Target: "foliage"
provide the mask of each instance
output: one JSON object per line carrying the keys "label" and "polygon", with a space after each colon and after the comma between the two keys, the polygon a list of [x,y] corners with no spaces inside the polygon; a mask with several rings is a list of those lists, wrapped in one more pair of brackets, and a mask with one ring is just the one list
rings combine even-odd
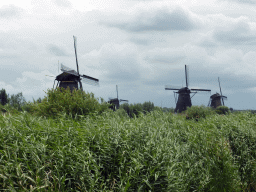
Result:
{"label": "foliage", "polygon": [[213,110],[209,107],[206,107],[202,105],[200,106],[194,106],[188,107],[186,111],[185,110],[186,118],[189,119],[193,119],[197,121],[201,118],[205,118],[210,115],[213,114]]}
{"label": "foliage", "polygon": [[42,98],[40,96],[36,101],[33,97],[33,102],[34,104],[39,103],[43,102],[42,101]]}
{"label": "foliage", "polygon": [[150,102],[144,102],[142,105],[141,103],[133,104],[123,103],[125,104],[120,105],[120,108],[124,109],[131,118],[134,117],[138,117],[142,114],[150,113],[151,111],[155,110],[156,106],[155,108],[154,103],[149,101]]}
{"label": "foliage", "polygon": [[3,106],[7,104],[8,102],[8,97],[6,93],[6,90],[4,89],[3,88],[0,92],[0,101],[2,106],[3,104]]}
{"label": "foliage", "polygon": [[256,115],[249,113],[230,114],[229,116],[210,115],[205,117],[206,121],[185,121],[182,116],[166,113],[160,110],[155,110],[138,118],[129,118],[124,109],[119,109],[115,112],[111,111],[103,111],[100,116],[83,116],[78,122],[72,118],[61,117],[57,119],[37,117],[26,112],[13,116],[0,116],[0,149],[1,153],[0,170],[0,189],[11,191],[217,191],[251,191],[256,190],[256,132],[255,127]]}
{"label": "foliage", "polygon": [[12,96],[8,98],[8,102],[10,106],[11,106],[19,111],[23,111],[23,106],[26,105],[26,101],[24,97],[23,96],[22,92],[19,92],[21,93],[10,95]]}
{"label": "foliage", "polygon": [[175,111],[175,109],[173,108],[169,108],[165,107],[161,109],[164,111],[162,112],[167,112],[174,113]]}
{"label": "foliage", "polygon": [[221,115],[224,114],[225,115],[226,114],[230,114],[230,109],[226,106],[221,106],[217,107],[215,111],[216,111],[216,113]]}
{"label": "foliage", "polygon": [[144,113],[150,112],[154,110],[154,103],[149,101],[148,102],[144,102],[142,105],[142,110],[143,108]]}
{"label": "foliage", "polygon": [[61,114],[65,114],[69,115],[73,118],[80,115],[84,115],[84,116],[96,114],[100,114],[104,111],[108,109],[109,104],[105,102],[99,103],[98,99],[94,98],[94,94],[92,93],[84,93],[86,92],[80,90],[76,90],[70,91],[69,86],[68,89],[60,88],[49,90],[48,89],[47,96],[40,101],[34,102],[34,104],[29,106],[32,106],[32,111],[36,114],[40,116],[50,117],[55,118]]}

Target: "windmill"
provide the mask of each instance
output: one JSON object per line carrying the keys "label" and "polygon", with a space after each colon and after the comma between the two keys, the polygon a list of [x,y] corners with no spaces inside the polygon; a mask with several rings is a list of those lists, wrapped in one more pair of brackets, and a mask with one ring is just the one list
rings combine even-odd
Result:
{"label": "windmill", "polygon": [[[81,81],[85,83],[97,86],[99,85],[99,79],[94,78],[86,75],[80,75],[79,73],[79,69],[77,56],[76,45],[76,38],[77,37],[73,36],[74,40],[74,44],[75,54],[76,59],[77,71],[76,71],[73,69],[67,67],[62,64],[61,65],[61,71],[64,72],[55,77],[57,78],[56,79],[54,79],[58,81],[56,86],[65,88],[69,87],[71,91],[75,88],[78,89],[78,83],[80,89],[83,90],[82,84]],[[55,80],[54,83],[53,88],[55,84]]]}
{"label": "windmill", "polygon": [[[220,106],[225,106],[224,104],[224,100],[228,99],[227,98],[227,97],[222,95],[222,93],[220,83],[219,76],[218,79],[220,91],[220,94],[216,92],[216,94],[211,95],[210,98],[208,106],[210,106],[214,108],[216,108]],[[222,104],[221,102],[222,100]]]}
{"label": "windmill", "polygon": [[[188,88],[189,84],[188,79],[187,67],[185,64],[185,73],[186,83],[186,87],[176,87],[167,85],[165,86],[165,90],[175,90],[179,90],[176,92],[174,91],[174,93],[175,101],[176,105],[175,112],[181,112],[186,110],[187,108],[192,106],[191,99],[197,92],[205,91],[209,92],[212,90],[206,89],[190,89]],[[191,98],[190,95],[191,93],[194,93]],[[178,102],[177,100],[177,96],[175,94],[178,94]]]}
{"label": "windmill", "polygon": [[120,102],[128,102],[128,100],[118,99],[118,89],[118,85],[116,85],[117,97],[117,98],[109,98],[109,101],[107,101],[111,104],[112,104],[111,110],[112,108],[115,112],[115,110],[120,108],[119,107]]}

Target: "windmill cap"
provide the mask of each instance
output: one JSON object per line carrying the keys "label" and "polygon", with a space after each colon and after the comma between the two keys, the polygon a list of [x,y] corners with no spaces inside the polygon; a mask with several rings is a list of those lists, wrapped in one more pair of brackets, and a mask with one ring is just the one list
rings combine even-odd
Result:
{"label": "windmill cap", "polygon": [[79,81],[80,79],[80,77],[79,76],[64,72],[62,73],[56,77],[56,80],[59,81],[76,80]]}
{"label": "windmill cap", "polygon": [[184,87],[180,89],[179,89],[178,93],[186,92],[190,92],[190,89],[188,87]]}

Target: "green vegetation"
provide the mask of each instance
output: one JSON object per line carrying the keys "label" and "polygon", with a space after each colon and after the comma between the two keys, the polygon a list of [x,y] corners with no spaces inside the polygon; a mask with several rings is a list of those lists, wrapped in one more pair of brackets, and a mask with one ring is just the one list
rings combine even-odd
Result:
{"label": "green vegetation", "polygon": [[187,108],[187,109],[184,113],[186,114],[186,118],[189,119],[193,119],[197,121],[201,118],[205,118],[210,115],[211,115],[216,112],[211,108],[207,107],[206,107],[202,105],[203,106],[192,106]]}
{"label": "green vegetation", "polygon": [[216,113],[219,114],[229,114],[230,113],[230,109],[228,107],[224,106],[219,106],[218,108],[217,106]]}
{"label": "green vegetation", "polygon": [[85,116],[95,114],[95,115],[100,114],[104,111],[107,110],[110,105],[103,101],[103,98],[101,105],[98,100],[95,98],[93,93],[86,93],[80,90],[72,90],[72,94],[68,86],[68,89],[60,88],[48,90],[46,97],[37,101],[33,103],[29,103],[23,108],[28,108],[30,112],[32,112],[38,116],[57,118],[62,114],[66,114],[72,117],[83,115]]}
{"label": "green vegetation", "polygon": [[[47,96],[40,101],[34,101],[23,106],[26,111],[0,115],[0,189],[10,191],[217,191],[251,191],[256,189],[256,115],[249,112],[229,113],[219,115],[216,111],[203,106],[199,107],[194,106],[190,108],[183,114],[175,114],[154,106],[153,103],[126,105],[114,112],[108,109],[109,105],[102,100],[101,104],[92,94],[79,91],[69,92],[57,90],[48,90]],[[12,107],[7,103],[3,108],[7,106],[10,112]],[[80,99],[76,105],[74,98]],[[198,122],[193,120],[199,116]],[[187,116],[192,118],[187,121]]]}
{"label": "green vegetation", "polygon": [[143,104],[137,103],[139,104],[131,104],[125,103],[120,106],[120,108],[125,110],[126,112],[131,118],[135,116],[138,117],[139,117],[140,114],[145,114],[150,112],[154,110],[155,108],[153,103],[149,101],[150,102],[144,102]]}
{"label": "green vegetation", "polygon": [[7,104],[8,102],[8,97],[6,93],[5,89],[2,89],[0,92],[0,101],[2,106],[3,104],[3,106]]}

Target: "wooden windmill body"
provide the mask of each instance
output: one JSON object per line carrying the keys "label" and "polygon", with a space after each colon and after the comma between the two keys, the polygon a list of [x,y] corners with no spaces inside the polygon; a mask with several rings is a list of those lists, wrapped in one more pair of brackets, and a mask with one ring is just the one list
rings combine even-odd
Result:
{"label": "wooden windmill body", "polygon": [[62,73],[57,76],[56,77],[53,87],[54,87],[55,83],[56,80],[57,82],[56,88],[57,87],[62,87],[66,89],[68,86],[72,92],[75,89],[79,89],[83,90],[82,83],[83,82],[89,84],[98,86],[99,84],[99,79],[94,78],[86,75],[80,75],[79,72],[78,62],[76,48],[76,38],[77,37],[73,36],[74,40],[74,46],[76,59],[77,71],[76,71],[73,69],[67,67],[62,64],[61,65],[61,71],[64,73]]}
{"label": "wooden windmill body", "polygon": [[118,87],[116,84],[117,98],[109,98],[108,104],[109,103],[113,105],[110,107],[110,108],[115,111],[117,109],[119,109],[120,103],[121,102],[128,102],[128,100],[118,99]]}
{"label": "wooden windmill body", "polygon": [[[192,105],[191,99],[197,92],[205,91],[209,92],[212,90],[206,89],[189,89],[188,86],[188,78],[187,67],[185,64],[185,73],[186,83],[186,87],[179,88],[172,86],[167,85],[165,86],[165,90],[174,90],[174,95],[174,97],[176,93],[177,95],[178,93],[178,102],[177,100],[176,105],[175,112],[181,112],[186,110],[188,108],[186,107],[191,107]],[[189,95],[192,93],[193,93],[192,97]],[[176,101],[176,97],[175,97],[175,101]],[[175,92],[176,89],[177,92]]]}
{"label": "wooden windmill body", "polygon": [[220,91],[221,94],[217,93],[210,96],[210,100],[208,106],[211,106],[212,108],[216,108],[220,106],[225,106],[224,101],[225,99],[226,101],[227,97],[222,95],[221,87],[220,85],[220,81],[218,77],[218,79]]}

